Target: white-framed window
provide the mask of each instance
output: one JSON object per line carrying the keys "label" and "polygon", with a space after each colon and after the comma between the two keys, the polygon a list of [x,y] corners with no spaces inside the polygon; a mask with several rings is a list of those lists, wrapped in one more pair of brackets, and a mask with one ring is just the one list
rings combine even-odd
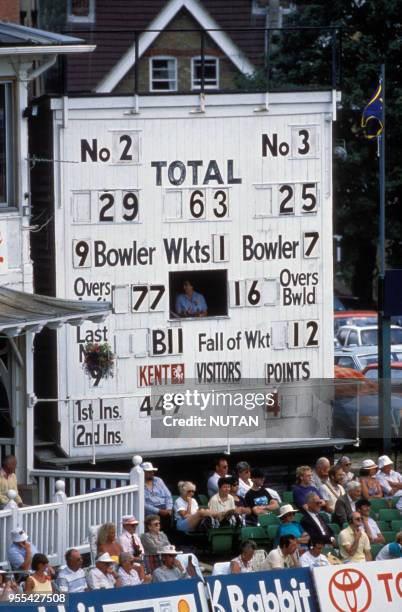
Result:
{"label": "white-framed window", "polygon": [[15,206],[14,197],[14,191],[15,181],[14,170],[15,166],[14,151],[14,122],[12,81],[1,81],[0,84],[0,208],[7,208]]}
{"label": "white-framed window", "polygon": [[177,62],[176,58],[167,56],[157,56],[150,58],[150,64],[149,62],[150,74],[150,90],[154,92],[165,91],[171,91],[169,92],[177,91]]}
{"label": "white-framed window", "polygon": [[[204,85],[205,89],[217,89],[219,86],[219,59],[215,57],[205,56],[204,61]],[[193,57],[191,63],[192,89],[200,89],[201,85],[202,67],[202,62],[201,57]]]}
{"label": "white-framed window", "polygon": [[84,23],[91,23],[95,21],[95,0],[68,0],[67,5],[67,22]]}

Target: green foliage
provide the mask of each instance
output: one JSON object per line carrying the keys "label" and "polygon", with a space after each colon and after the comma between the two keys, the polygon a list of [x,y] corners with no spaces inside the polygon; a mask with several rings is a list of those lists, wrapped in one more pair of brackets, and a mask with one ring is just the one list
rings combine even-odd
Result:
{"label": "green foliage", "polygon": [[111,347],[107,342],[99,343],[92,343],[90,342],[85,344],[84,351],[84,360],[83,367],[85,372],[92,378],[103,378],[112,377],[115,357],[111,349]]}

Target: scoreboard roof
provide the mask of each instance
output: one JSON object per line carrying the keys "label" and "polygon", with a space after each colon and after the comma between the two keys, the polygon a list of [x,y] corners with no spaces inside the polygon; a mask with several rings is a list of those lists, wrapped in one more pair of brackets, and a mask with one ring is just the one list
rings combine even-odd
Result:
{"label": "scoreboard roof", "polygon": [[76,325],[85,320],[89,320],[96,323],[104,320],[111,310],[111,305],[106,302],[96,302],[69,300],[35,294],[31,294],[0,286],[0,328],[6,335],[15,336],[30,328],[38,326],[58,327],[65,323]]}

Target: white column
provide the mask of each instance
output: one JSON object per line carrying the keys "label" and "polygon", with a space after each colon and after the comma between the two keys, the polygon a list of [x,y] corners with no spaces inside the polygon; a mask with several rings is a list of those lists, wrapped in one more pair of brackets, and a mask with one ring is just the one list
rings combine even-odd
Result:
{"label": "white column", "polygon": [[35,334],[31,332],[27,332],[25,338],[26,345],[25,348],[25,364],[26,386],[26,411],[25,418],[26,434],[25,438],[26,454],[26,466],[27,476],[26,480],[27,484],[31,483],[30,473],[34,466],[34,407],[36,402],[36,398],[34,394],[34,388],[33,345]]}

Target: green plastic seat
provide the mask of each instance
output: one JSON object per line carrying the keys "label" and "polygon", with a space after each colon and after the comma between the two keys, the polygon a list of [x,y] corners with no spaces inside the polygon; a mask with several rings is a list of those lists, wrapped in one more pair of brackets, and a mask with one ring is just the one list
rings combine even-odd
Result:
{"label": "green plastic seat", "polygon": [[392,520],[391,523],[392,530],[397,533],[398,532],[402,530],[402,518],[398,520]]}
{"label": "green plastic seat", "polygon": [[266,532],[270,541],[272,542],[275,540],[278,530],[278,525],[275,525],[271,524],[266,527]]}
{"label": "green plastic seat", "polygon": [[383,531],[382,534],[384,536],[386,543],[390,543],[394,541],[396,535],[394,531]]}
{"label": "green plastic seat", "polygon": [[369,500],[371,504],[371,512],[375,514],[376,515],[372,518],[376,518],[374,517],[379,515],[378,514],[381,509],[388,509],[389,507],[386,499],[382,498],[372,498]]}
{"label": "green plastic seat", "polygon": [[385,521],[376,521],[379,528],[381,532],[388,530],[389,530],[389,523]]}
{"label": "green plastic seat", "polygon": [[381,549],[382,549],[384,545],[382,544],[371,544],[371,551],[373,558],[374,560]]}
{"label": "green plastic seat", "polygon": [[303,514],[300,512],[296,512],[294,519],[296,523],[297,522],[300,523],[302,518],[303,518]]}
{"label": "green plastic seat", "polygon": [[221,527],[223,528],[210,529],[208,532],[208,541],[210,546],[211,554],[216,555],[226,554],[231,552],[233,547],[233,540],[236,533],[236,529],[231,527]]}
{"label": "green plastic seat", "polygon": [[392,520],[398,520],[402,517],[398,509],[380,509],[379,512],[379,519],[382,521],[386,521],[390,524]]}
{"label": "green plastic seat", "polygon": [[206,507],[206,508],[208,507],[208,503],[209,501],[207,496],[203,494],[198,494],[197,496],[199,504],[199,506]]}
{"label": "green plastic seat", "polygon": [[338,535],[340,532],[340,528],[338,524],[336,523],[329,523],[328,525],[332,530],[335,535]]}
{"label": "green plastic seat", "polygon": [[294,504],[293,491],[284,491],[282,495],[281,496],[283,503],[284,504]]}
{"label": "green plastic seat", "polygon": [[263,546],[269,543],[269,539],[266,531],[267,530],[260,526],[251,526],[247,527],[243,527],[240,532],[240,541],[250,540],[254,540],[258,546]]}
{"label": "green plastic seat", "polygon": [[276,515],[272,514],[262,514],[258,516],[258,518],[259,522],[262,527],[266,527],[269,525],[273,525],[277,526],[280,524],[280,520]]}

